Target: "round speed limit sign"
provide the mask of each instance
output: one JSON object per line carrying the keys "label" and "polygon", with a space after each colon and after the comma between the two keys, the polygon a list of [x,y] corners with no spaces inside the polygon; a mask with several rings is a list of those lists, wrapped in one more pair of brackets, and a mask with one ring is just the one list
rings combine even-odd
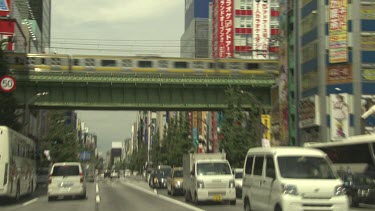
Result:
{"label": "round speed limit sign", "polygon": [[0,80],[0,89],[4,92],[9,92],[13,91],[16,87],[16,81],[13,77],[9,76],[3,76]]}

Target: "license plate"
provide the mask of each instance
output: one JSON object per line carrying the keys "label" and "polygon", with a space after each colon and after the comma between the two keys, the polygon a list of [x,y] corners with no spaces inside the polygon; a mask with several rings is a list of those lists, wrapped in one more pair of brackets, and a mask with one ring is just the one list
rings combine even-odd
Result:
{"label": "license plate", "polygon": [[213,197],[213,201],[222,201],[222,195],[214,195]]}

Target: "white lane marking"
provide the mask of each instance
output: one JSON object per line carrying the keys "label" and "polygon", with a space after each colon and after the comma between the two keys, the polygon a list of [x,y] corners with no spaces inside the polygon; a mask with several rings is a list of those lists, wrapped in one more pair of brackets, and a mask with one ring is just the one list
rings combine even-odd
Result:
{"label": "white lane marking", "polygon": [[99,187],[97,182],[96,184],[96,194],[100,193],[99,192]]}
{"label": "white lane marking", "polygon": [[22,206],[27,206],[37,201],[38,199],[39,198],[34,198],[36,199],[33,199],[29,201],[22,204]]}
{"label": "white lane marking", "polygon": [[100,196],[98,194],[96,197],[96,203],[100,203]]}
{"label": "white lane marking", "polygon": [[130,182],[122,181],[122,183],[132,188],[136,189],[145,193],[162,199],[170,202],[195,211],[206,211],[202,209],[196,207],[179,201],[162,195],[156,193],[152,191],[148,190],[145,189],[129,183]]}

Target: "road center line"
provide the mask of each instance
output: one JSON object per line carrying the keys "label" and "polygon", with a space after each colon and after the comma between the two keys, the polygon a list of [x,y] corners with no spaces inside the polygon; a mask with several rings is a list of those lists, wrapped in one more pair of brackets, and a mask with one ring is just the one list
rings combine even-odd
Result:
{"label": "road center line", "polygon": [[125,181],[121,181],[123,184],[128,186],[134,189],[136,189],[145,193],[153,196],[156,197],[160,198],[164,200],[178,205],[189,209],[191,210],[198,211],[206,211],[202,209],[196,207],[179,201],[159,194],[157,194],[149,190],[147,190],[143,188],[137,186]]}
{"label": "road center line", "polygon": [[38,199],[39,198],[34,198],[36,199],[33,199],[29,201],[22,204],[22,206],[27,206],[37,201]]}
{"label": "road center line", "polygon": [[100,193],[99,192],[99,187],[97,182],[96,184],[96,194]]}

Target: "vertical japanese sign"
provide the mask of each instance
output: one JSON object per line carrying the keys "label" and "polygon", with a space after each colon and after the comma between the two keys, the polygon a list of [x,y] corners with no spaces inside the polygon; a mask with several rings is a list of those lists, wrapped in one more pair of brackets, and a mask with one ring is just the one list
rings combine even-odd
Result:
{"label": "vertical japanese sign", "polygon": [[261,115],[261,121],[264,127],[263,132],[263,138],[270,140],[271,140],[271,132],[270,127],[271,129],[271,124],[270,115],[266,114],[262,114],[264,115]]}
{"label": "vertical japanese sign", "polygon": [[330,0],[329,3],[329,61],[331,63],[340,63],[348,61],[348,52],[347,48],[348,44],[347,37],[347,0]]}
{"label": "vertical japanese sign", "polygon": [[234,17],[233,14],[233,0],[219,0],[218,7],[218,17],[219,15],[218,22],[218,57],[221,58],[229,58],[233,57],[233,24]]}
{"label": "vertical japanese sign", "polygon": [[343,94],[330,94],[331,116],[330,122],[331,126],[331,140],[341,140],[349,136],[349,126],[350,114],[349,101],[348,99],[349,95],[345,93],[341,93]]}
{"label": "vertical japanese sign", "polygon": [[270,27],[270,5],[269,0],[254,0],[253,3],[253,42],[252,40],[253,58],[256,59],[268,59],[269,55],[269,49]]}

